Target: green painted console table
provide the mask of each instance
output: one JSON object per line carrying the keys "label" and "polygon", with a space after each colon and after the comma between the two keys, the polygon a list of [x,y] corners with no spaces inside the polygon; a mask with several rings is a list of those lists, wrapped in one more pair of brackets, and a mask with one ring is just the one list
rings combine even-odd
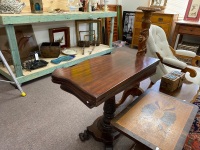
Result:
{"label": "green painted console table", "polygon": [[[56,68],[67,67],[74,65],[88,59],[106,54],[112,52],[113,49],[112,46],[114,22],[114,16],[115,18],[117,14],[118,13],[109,11],[107,12],[99,11],[96,11],[92,12],[70,12],[58,14],[49,13],[45,12],[42,14],[25,13],[17,14],[0,14],[0,25],[4,26],[5,27],[9,43],[11,53],[13,61],[13,66],[11,66],[12,69],[15,74],[17,79],[19,83],[23,83],[48,74],[52,73]],[[45,67],[31,71],[27,72],[25,72],[22,68],[21,60],[20,60],[16,37],[14,27],[14,25],[25,24],[42,23],[47,22],[51,23],[52,22],[66,21],[73,20],[94,19],[101,18],[105,18],[107,17],[111,17],[111,23],[110,42],[109,46],[103,45],[102,45],[90,55],[89,54],[83,55],[79,55],[74,59],[68,62],[63,62],[57,65],[56,65],[49,63],[47,67]],[[10,80],[12,80],[11,76],[10,76],[5,67],[0,67],[0,74],[1,74]],[[49,62],[50,62],[51,59],[43,59],[45,60]]]}

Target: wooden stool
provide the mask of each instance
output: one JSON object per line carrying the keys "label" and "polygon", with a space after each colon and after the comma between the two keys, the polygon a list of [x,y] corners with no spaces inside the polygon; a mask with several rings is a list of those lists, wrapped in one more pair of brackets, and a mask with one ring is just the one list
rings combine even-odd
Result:
{"label": "wooden stool", "polygon": [[158,148],[162,150],[181,150],[183,147],[187,136],[189,132],[194,119],[198,110],[197,106],[157,91],[154,91],[150,89],[145,92],[124,110],[113,119],[111,123],[116,129],[130,138],[138,141],[145,145],[149,148],[154,150]]}

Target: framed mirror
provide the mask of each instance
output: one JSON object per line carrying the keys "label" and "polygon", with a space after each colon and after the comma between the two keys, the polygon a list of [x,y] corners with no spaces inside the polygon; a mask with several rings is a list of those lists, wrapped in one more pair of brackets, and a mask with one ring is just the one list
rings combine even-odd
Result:
{"label": "framed mirror", "polygon": [[159,8],[162,10],[164,10],[166,6],[167,2],[167,0],[151,0],[150,7],[154,7]]}

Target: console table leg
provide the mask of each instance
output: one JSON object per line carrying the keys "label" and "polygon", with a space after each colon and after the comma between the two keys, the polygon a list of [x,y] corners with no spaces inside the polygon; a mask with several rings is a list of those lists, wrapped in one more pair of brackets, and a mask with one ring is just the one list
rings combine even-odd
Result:
{"label": "console table leg", "polygon": [[[103,116],[97,118],[91,126],[87,127],[87,132],[88,134],[93,136],[95,140],[100,141],[98,142],[103,142],[105,144],[105,148],[106,150],[110,149],[111,150],[113,146],[113,141],[119,136],[119,132],[118,132],[111,126],[110,122],[114,117],[115,113],[114,115],[116,109],[115,108],[115,97],[113,97],[106,101],[105,101],[103,110],[104,110]],[[87,135],[84,137],[88,137]]]}
{"label": "console table leg", "polygon": [[138,84],[133,87],[129,89],[126,89],[123,93],[121,100],[117,103],[116,104],[116,108],[120,106],[120,105],[124,103],[128,96],[131,95],[134,97],[135,96],[139,96],[144,92],[139,86],[139,84]]}

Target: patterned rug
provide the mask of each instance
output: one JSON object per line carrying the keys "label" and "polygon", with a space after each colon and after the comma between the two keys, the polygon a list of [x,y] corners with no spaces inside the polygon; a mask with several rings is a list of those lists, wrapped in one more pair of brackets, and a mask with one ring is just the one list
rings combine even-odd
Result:
{"label": "patterned rug", "polygon": [[197,105],[199,108],[199,110],[194,121],[186,140],[185,143],[183,150],[200,150],[200,95],[199,95],[196,100],[193,104]]}

